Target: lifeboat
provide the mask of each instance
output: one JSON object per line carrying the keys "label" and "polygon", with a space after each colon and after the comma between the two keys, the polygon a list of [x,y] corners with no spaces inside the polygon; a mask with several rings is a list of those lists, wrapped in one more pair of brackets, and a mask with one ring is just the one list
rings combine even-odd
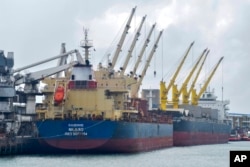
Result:
{"label": "lifeboat", "polygon": [[64,97],[64,87],[62,86],[58,86],[55,91],[54,96],[54,102],[58,104],[59,104],[63,101]]}

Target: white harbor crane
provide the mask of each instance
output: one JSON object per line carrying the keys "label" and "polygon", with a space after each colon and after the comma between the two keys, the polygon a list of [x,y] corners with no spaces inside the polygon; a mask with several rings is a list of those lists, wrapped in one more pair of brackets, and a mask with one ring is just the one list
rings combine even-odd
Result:
{"label": "white harbor crane", "polygon": [[147,38],[144,43],[142,48],[139,54],[135,65],[133,69],[133,71],[129,72],[133,75],[135,75],[140,62],[141,62],[141,60],[146,48],[148,45],[149,44],[151,35],[156,25],[156,23],[155,23],[150,30],[149,34],[148,34]]}
{"label": "white harbor crane", "polygon": [[119,54],[121,51],[122,46],[125,40],[126,34],[127,36],[128,31],[130,28],[130,24],[132,20],[132,18],[136,10],[136,8],[135,6],[132,10],[131,14],[127,22],[121,37],[118,43],[117,48],[114,54],[112,61],[109,65],[111,67],[109,67],[112,72],[114,69],[114,67],[117,61]]}
{"label": "white harbor crane", "polygon": [[132,57],[132,53],[134,49],[136,43],[140,35],[140,32],[142,28],[142,26],[146,18],[146,17],[145,15],[142,19],[142,20],[138,29],[135,36],[134,37],[134,38],[129,49],[127,56],[123,65],[124,66],[120,68],[121,70],[121,75],[123,75],[126,69],[130,59]]}
{"label": "white harbor crane", "polygon": [[158,46],[158,42],[159,42],[161,35],[162,37],[163,30],[161,31],[160,32],[155,42],[153,47],[152,48],[147,60],[143,70],[136,84],[134,85],[132,85],[131,92],[131,97],[134,98],[138,96],[138,92],[140,88],[142,82],[146,74],[146,72],[148,68],[152,58]]}

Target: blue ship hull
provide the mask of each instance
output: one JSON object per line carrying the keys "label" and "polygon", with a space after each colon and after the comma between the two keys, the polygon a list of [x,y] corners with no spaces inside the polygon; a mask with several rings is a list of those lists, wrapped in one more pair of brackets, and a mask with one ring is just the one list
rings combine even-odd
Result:
{"label": "blue ship hull", "polygon": [[87,152],[95,151],[102,152],[135,152],[152,150],[161,148],[170,147],[173,145],[173,125],[166,123],[152,123],[134,122],[99,120],[47,120],[43,121],[39,121],[36,123],[37,127],[39,133],[40,141],[48,150],[55,150],[65,152],[80,152],[78,151]]}
{"label": "blue ship hull", "polygon": [[193,120],[178,119],[173,121],[174,134],[173,137],[174,142],[174,146],[186,146],[195,145],[212,144],[227,143],[230,134],[230,130],[231,128],[229,124],[213,121],[195,119]]}

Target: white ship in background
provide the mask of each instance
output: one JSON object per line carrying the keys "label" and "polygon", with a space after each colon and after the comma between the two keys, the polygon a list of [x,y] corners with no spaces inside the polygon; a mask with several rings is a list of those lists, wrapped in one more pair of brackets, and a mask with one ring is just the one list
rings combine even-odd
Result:
{"label": "white ship in background", "polygon": [[211,92],[210,89],[207,89],[203,94],[199,100],[198,103],[199,106],[206,108],[217,109],[218,111],[218,120],[223,120],[227,119],[224,117],[228,114],[226,113],[229,109],[228,104],[229,106],[230,102],[229,100],[217,100],[217,96],[215,95],[214,88]]}
{"label": "white ship in background", "polygon": [[[213,88],[212,91],[208,88],[202,95],[198,102],[198,106],[202,107],[203,108],[209,108],[217,110],[218,112],[217,116],[216,116],[218,120],[225,120],[227,115],[227,113],[226,113],[229,109],[228,104],[229,106],[230,102],[229,100],[217,100],[217,95],[216,97],[215,92]],[[146,99],[149,103],[149,109],[157,109],[159,106],[159,89],[142,89],[142,98]]]}

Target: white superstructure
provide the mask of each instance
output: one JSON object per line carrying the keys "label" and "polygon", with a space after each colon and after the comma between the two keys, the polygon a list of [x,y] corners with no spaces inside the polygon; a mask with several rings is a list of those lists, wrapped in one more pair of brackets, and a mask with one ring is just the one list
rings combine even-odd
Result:
{"label": "white superstructure", "polygon": [[226,111],[230,109],[228,108],[230,107],[226,106],[230,104],[230,101],[228,100],[217,100],[217,96],[215,96],[214,91],[215,90],[209,91],[211,90],[206,90],[203,94],[198,103],[198,105],[202,107],[207,108],[217,109],[218,111],[218,118],[219,120],[223,120],[225,119]]}

